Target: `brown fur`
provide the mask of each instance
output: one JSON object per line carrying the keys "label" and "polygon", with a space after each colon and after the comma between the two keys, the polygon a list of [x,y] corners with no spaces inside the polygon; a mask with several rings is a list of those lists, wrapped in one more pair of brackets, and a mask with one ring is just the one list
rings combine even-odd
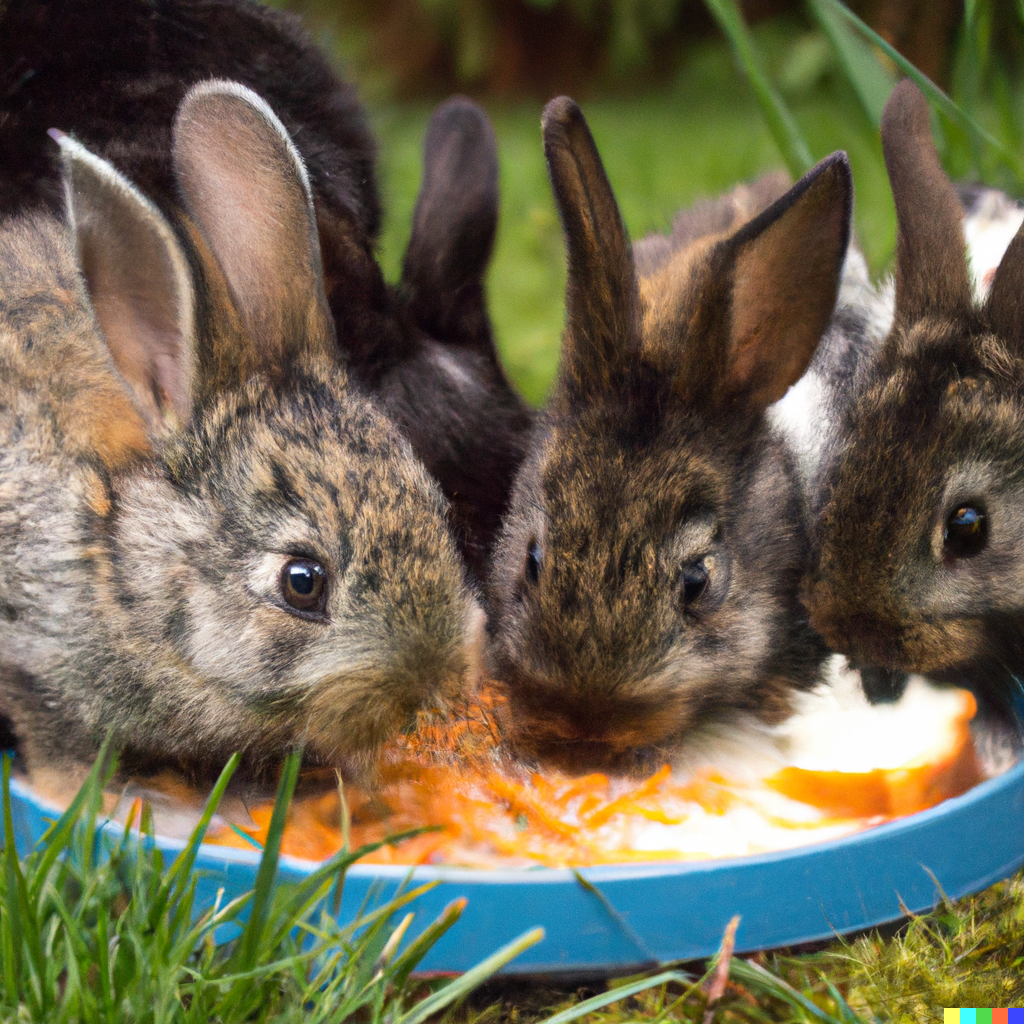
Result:
{"label": "brown fur", "polygon": [[[458,692],[475,676],[481,614],[466,586],[439,492],[393,427],[349,382],[331,343],[308,193],[287,135],[262,101],[233,87],[195,91],[184,103],[183,122],[210,117],[249,137],[232,162],[218,149],[210,179],[205,177],[207,135],[182,129],[175,137],[185,204],[197,217],[185,234],[197,243],[185,253],[160,214],[108,165],[65,140],[73,232],[46,216],[13,218],[0,226],[0,609],[0,709],[11,720],[31,770],[87,764],[108,732],[134,770],[172,763],[206,777],[238,748],[254,772],[272,766],[289,747],[305,743],[312,759],[344,767],[371,751],[422,707]],[[296,612],[281,594],[281,568],[294,556],[318,560],[328,577],[324,610]],[[229,228],[241,211],[217,204],[214,190],[255,172],[282,219]],[[131,373],[118,373],[127,353],[104,344],[112,316],[126,312],[144,329]],[[240,274],[222,249],[241,238],[254,266],[271,257],[266,275]],[[148,286],[91,309],[92,288],[118,289],[143,280]],[[107,216],[141,246],[106,245],[100,225]],[[116,266],[128,252],[140,262],[128,272]],[[174,315],[147,320],[154,302]],[[90,251],[89,267],[80,268],[75,252]],[[130,455],[111,442],[115,436],[128,438]]]}
{"label": "brown fur", "polygon": [[[892,93],[883,124],[883,141],[898,212],[897,304],[893,329],[842,417],[839,449],[821,492],[816,564],[806,587],[811,620],[829,642],[858,662],[945,676],[989,690],[1006,700],[1014,675],[1024,670],[1024,466],[1020,454],[1024,449],[1024,310],[1019,283],[1024,279],[1024,243],[1018,235],[1004,256],[987,302],[980,306],[970,297],[966,252],[955,193],[939,166],[927,129],[927,105],[916,87],[905,81]],[[978,506],[985,513],[989,537],[981,550],[965,558],[951,552],[945,541],[948,517],[962,505]]]}
{"label": "brown fur", "polygon": [[[792,690],[815,682],[820,652],[795,600],[805,546],[799,494],[785,447],[766,424],[765,406],[801,375],[831,311],[849,232],[850,180],[845,158],[832,157],[752,221],[731,231],[733,212],[715,235],[695,240],[681,230],[666,244],[643,241],[645,273],[638,276],[618,209],[583,117],[571,100],[551,102],[544,115],[545,148],[568,246],[567,324],[558,381],[518,480],[491,574],[493,666],[509,688],[514,728],[524,748],[566,762],[634,762],[710,718],[747,711],[773,721],[785,713]],[[686,575],[696,566],[707,572],[706,590],[690,604],[683,601]],[[788,270],[784,299],[796,309],[781,308],[775,288]],[[535,573],[530,550],[542,554]]]}
{"label": "brown fur", "polygon": [[938,159],[932,142],[928,104],[916,86],[907,78],[896,86],[885,108],[881,128],[884,154],[897,211],[898,228],[897,241],[896,317],[902,325],[910,325],[923,316],[955,316],[972,305],[960,202]]}
{"label": "brown fur", "polygon": [[[386,283],[374,254],[380,219],[373,141],[353,85],[340,80],[295,16],[246,0],[8,0],[0,12],[0,214],[42,209],[60,215],[62,186],[55,151],[45,134],[52,127],[63,130],[120,170],[173,221],[181,207],[171,154],[173,115],[188,89],[202,82],[228,78],[253,89],[268,102],[290,131],[308,170],[323,264],[323,287],[351,373],[383,406],[450,499],[449,517],[471,571],[481,577],[523,451],[531,415],[500,367],[486,308],[484,284],[497,215],[497,159],[493,133],[481,108],[461,96],[440,105],[431,120],[424,153],[424,179],[401,280],[395,288]],[[249,215],[271,215],[266,196],[242,183],[234,192],[219,190],[220,201],[239,203]]]}

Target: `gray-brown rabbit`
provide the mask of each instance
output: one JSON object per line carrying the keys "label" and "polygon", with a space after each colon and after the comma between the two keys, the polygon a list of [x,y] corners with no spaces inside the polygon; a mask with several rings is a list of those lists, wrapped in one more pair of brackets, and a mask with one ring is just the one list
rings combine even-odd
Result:
{"label": "gray-brown rabbit", "polygon": [[995,272],[987,298],[980,303],[972,292],[960,200],[941,167],[932,142],[927,103],[915,85],[904,80],[891,95],[882,121],[882,138],[898,219],[895,317],[892,330],[844,412],[834,461],[820,494],[815,566],[806,590],[812,623],[836,649],[849,654],[854,661],[968,682],[1005,703],[1024,669],[1024,235],[1017,234]]}
{"label": "gray-brown rabbit", "polygon": [[316,228],[305,170],[283,127],[263,101],[237,84],[212,82],[190,91],[175,120],[172,155],[186,217],[173,228],[112,166],[63,136],[70,228],[42,212],[9,217],[0,225],[0,711],[11,720],[31,771],[49,771],[87,764],[108,732],[133,771],[175,762],[202,776],[239,749],[256,772],[298,743],[317,761],[341,765],[372,750],[420,708],[472,684],[482,620],[445,523],[445,500],[393,425],[346,379],[323,290]]}
{"label": "gray-brown rabbit", "polygon": [[425,176],[400,284],[389,288],[373,255],[380,219],[373,141],[353,87],[340,80],[294,16],[245,0],[7,0],[0,13],[0,214],[42,207],[59,216],[63,197],[59,171],[45,132],[56,126],[114,165],[170,217],[178,210],[177,187],[171,162],[171,127],[175,110],[190,85],[215,78],[237,80],[262,96],[285,124],[308,168],[321,249],[326,296],[351,373],[381,401],[449,497],[452,524],[470,567],[480,576],[522,452],[529,419],[525,405],[505,377],[492,338],[483,288],[497,217],[497,164],[493,134],[482,110],[461,97],[440,106],[432,119],[425,152]]}
{"label": "gray-brown rabbit", "polygon": [[769,721],[785,715],[792,691],[815,684],[823,652],[799,610],[797,591],[807,546],[793,460],[764,413],[805,370],[832,312],[849,235],[851,180],[844,154],[824,161],[763,213],[736,230],[648,239],[632,251],[614,198],[584,118],[570,99],[549,103],[543,118],[545,150],[568,249],[567,320],[560,367],[551,402],[538,421],[498,546],[489,589],[494,609],[489,650],[494,674],[507,685],[516,740],[526,750],[573,765],[643,763],[643,750],[677,742],[688,730],[717,716],[746,711]]}

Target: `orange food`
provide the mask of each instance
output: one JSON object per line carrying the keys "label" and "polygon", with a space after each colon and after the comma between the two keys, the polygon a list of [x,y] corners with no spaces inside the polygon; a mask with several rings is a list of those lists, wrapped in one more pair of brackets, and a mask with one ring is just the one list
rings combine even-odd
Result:
{"label": "orange food", "polygon": [[[283,852],[315,861],[342,849],[343,798],[350,817],[349,840],[351,847],[382,841],[399,832],[427,827],[434,829],[371,853],[365,862],[393,864],[446,863],[485,867],[544,865],[565,866],[729,856],[821,841],[920,810],[967,790],[982,778],[968,724],[975,711],[972,697],[964,693],[942,734],[942,750],[918,757],[919,763],[856,772],[815,770],[789,764],[758,779],[728,777],[721,770],[707,769],[678,779],[668,764],[644,780],[613,778],[598,772],[575,778],[555,771],[530,771],[504,754],[496,721],[501,698],[485,692],[453,723],[429,717],[387,751],[380,786],[371,791],[333,786],[294,801],[282,844]],[[269,803],[250,810],[253,826],[244,830],[259,844],[264,840],[272,811]],[[235,830],[224,826],[208,840],[230,846],[249,845]]]}
{"label": "orange food", "polygon": [[976,702],[971,694],[963,692],[962,712],[950,722],[945,749],[932,751],[933,758],[893,768],[878,768],[865,772],[817,771],[791,766],[782,769],[765,780],[767,785],[783,795],[818,808],[836,817],[863,818],[876,817],[893,818],[908,815],[965,792],[983,778],[970,733],[970,721],[976,712]]}

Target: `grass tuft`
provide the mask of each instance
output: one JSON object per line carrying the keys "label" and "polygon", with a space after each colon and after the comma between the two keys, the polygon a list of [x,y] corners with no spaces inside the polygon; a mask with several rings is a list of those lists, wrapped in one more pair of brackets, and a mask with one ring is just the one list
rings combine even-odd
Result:
{"label": "grass tuft", "polygon": [[[0,852],[0,1020],[59,1022],[217,1022],[301,1021],[319,1024],[348,1020],[416,1024],[452,1005],[544,936],[540,928],[529,931],[462,976],[427,989],[411,975],[430,947],[457,922],[464,904],[457,900],[403,950],[400,943],[415,913],[414,901],[429,885],[406,891],[376,909],[364,909],[353,922],[339,923],[326,910],[327,897],[352,863],[375,846],[337,854],[299,883],[282,883],[277,877],[281,830],[298,773],[300,754],[291,755],[284,765],[273,818],[252,893],[205,909],[197,907],[195,862],[204,833],[237,764],[235,757],[227,765],[190,840],[169,866],[150,832],[103,829],[102,797],[115,763],[104,752],[71,805],[27,856],[20,857],[16,848],[10,789],[11,757],[3,758],[3,843]],[[228,926],[238,933],[234,940],[218,944],[217,931]]]}

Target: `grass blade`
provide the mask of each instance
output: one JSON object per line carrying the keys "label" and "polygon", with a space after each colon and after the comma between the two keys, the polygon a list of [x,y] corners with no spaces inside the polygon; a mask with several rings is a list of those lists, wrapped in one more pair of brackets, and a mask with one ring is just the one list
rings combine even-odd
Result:
{"label": "grass blade", "polygon": [[86,804],[94,805],[97,790],[101,790],[115,769],[115,761],[109,757],[110,740],[109,736],[104,742],[85,780],[67,809],[46,831],[36,845],[35,851],[42,854],[34,866],[30,898],[33,903],[37,902],[42,888],[49,876],[52,865],[65,852],[71,841],[75,827],[82,817]]}
{"label": "grass blade", "polygon": [[856,1014],[844,1001],[840,1010],[842,1016],[837,1019],[780,978],[753,962],[740,959],[732,961],[730,976],[748,988],[768,994],[784,1002],[823,1024],[868,1024]]}
{"label": "grass blade", "polygon": [[461,897],[448,904],[436,920],[431,923],[407,948],[403,953],[394,960],[389,980],[397,988],[401,990],[411,973],[440,938],[444,934],[458,921],[467,903],[466,897]]}
{"label": "grass blade", "polygon": [[[294,886],[288,899],[281,907],[277,917],[274,943],[279,942],[314,905],[326,896],[335,878],[343,878],[347,868],[362,857],[382,847],[407,837],[409,833],[402,834],[376,843],[367,844],[355,850],[341,850]],[[426,882],[408,894],[396,895],[395,900],[401,900],[403,905],[438,885],[438,881]]]}
{"label": "grass blade", "polygon": [[265,929],[272,899],[283,833],[291,800],[297,781],[302,755],[299,751],[288,754],[283,766],[279,786],[263,851],[256,877],[251,911],[232,957],[231,970],[235,973],[244,973],[254,966]]}
{"label": "grass blade", "polygon": [[177,856],[168,871],[153,903],[150,915],[150,926],[155,927],[156,921],[162,916],[173,891],[179,880],[190,875],[209,824],[240,761],[240,755],[236,751],[225,765],[207,801],[199,821],[194,829],[186,846]]}
{"label": "grass blade", "polygon": [[586,1000],[541,1022],[541,1024],[566,1024],[587,1014],[601,1009],[621,1000],[666,983],[675,982],[688,985],[692,980],[688,975],[678,971],[667,971],[597,995]]}
{"label": "grass blade", "polygon": [[433,1015],[467,994],[525,950],[542,941],[545,935],[544,929],[539,927],[530,930],[504,946],[485,960],[423,1000],[407,1013],[397,1018],[393,1024],[421,1024]]}
{"label": "grass blade", "polygon": [[869,46],[850,26],[846,21],[838,17],[832,8],[819,0],[808,0],[808,8],[812,18],[826,34],[846,73],[847,77],[872,125],[878,129],[885,103],[895,83],[893,75],[883,66]]}
{"label": "grass blade", "polygon": [[859,1024],[859,1019],[845,999],[832,982],[819,972],[821,979],[825,984],[831,997],[839,1010],[840,1018],[844,1024]]}
{"label": "grass blade", "polygon": [[[934,108],[956,125],[986,144],[1014,174],[1018,181],[1024,182],[1024,166],[1012,152],[991,134],[892,46],[838,0],[814,0],[819,6],[849,23],[863,36],[885,53],[899,69],[916,83]],[[722,2],[722,0],[707,0],[708,4]]]}
{"label": "grass blade", "polygon": [[705,0],[705,4],[727,37],[750,84],[773,137],[790,172],[797,178],[814,164],[809,148],[791,112],[779,93],[772,86],[763,69],[736,0]]}
{"label": "grass blade", "polygon": [[[42,983],[45,973],[38,919],[29,898],[28,886],[18,855],[15,840],[10,788],[11,756],[4,753],[2,769],[3,802],[4,868],[8,925],[12,933],[13,963],[17,976],[21,977],[23,985],[21,994],[24,999],[31,991],[36,997],[36,1005],[32,1008],[39,1013],[45,1005],[45,990]],[[30,978],[24,978],[26,967]]]}

